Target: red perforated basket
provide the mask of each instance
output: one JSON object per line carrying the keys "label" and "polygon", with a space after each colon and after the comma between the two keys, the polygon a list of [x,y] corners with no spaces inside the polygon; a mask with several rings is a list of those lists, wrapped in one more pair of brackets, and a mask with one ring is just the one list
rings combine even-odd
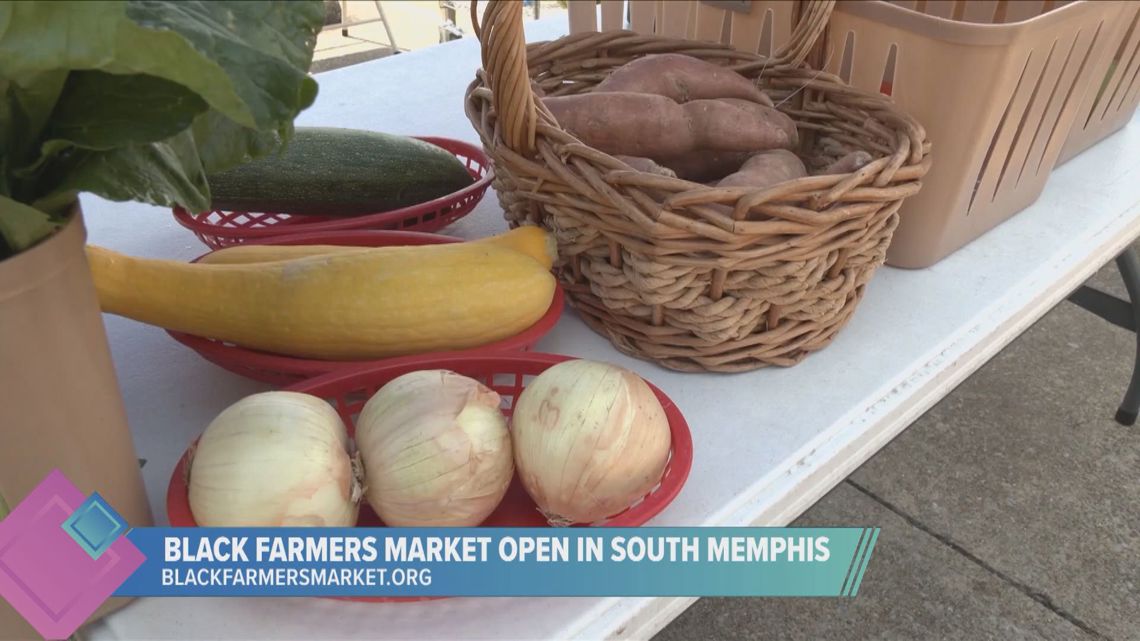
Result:
{"label": "red perforated basket", "polygon": [[[381,363],[391,359],[368,361],[331,361],[301,358],[263,352],[208,338],[167,330],[168,334],[177,341],[199,353],[205,359],[233,373],[279,387],[289,385],[318,376],[365,365]],[[259,241],[255,244],[278,245],[306,245],[387,246],[436,244],[460,242],[464,239],[434,234],[400,231],[368,231],[355,230],[349,231],[298,234]],[[494,353],[506,351],[526,351],[532,349],[557,323],[564,308],[564,294],[560,285],[556,285],[554,296],[546,313],[535,324],[518,334],[462,353]],[[200,261],[206,254],[195,259]]]}
{"label": "red perforated basket", "polygon": [[[369,398],[388,381],[412,371],[436,369],[446,369],[476,379],[498,392],[503,397],[503,412],[509,419],[515,400],[531,379],[553,365],[571,359],[567,356],[541,353],[506,353],[491,355],[453,354],[409,357],[319,377],[290,387],[290,391],[303,392],[324,398],[333,403],[352,435],[355,419]],[[666,508],[680,492],[690,472],[693,455],[692,439],[687,423],[678,408],[661,390],[649,383],[665,411],[671,429],[671,448],[669,460],[660,483],[643,498],[625,511],[591,525],[607,527],[634,527],[643,525]],[[543,527],[548,525],[516,477],[502,502],[482,525],[489,527]],[[197,527],[189,506],[187,481],[189,449],[179,461],[172,474],[167,493],[167,513],[171,525],[177,527]],[[378,527],[384,524],[364,501],[357,527]],[[421,599],[362,597],[351,600],[374,601],[404,601]]]}
{"label": "red perforated basket", "polygon": [[426,232],[436,231],[469,214],[483,197],[493,178],[490,162],[480,147],[462,141],[437,137],[416,137],[449,151],[464,163],[475,182],[461,190],[431,201],[391,211],[352,217],[293,216],[269,212],[242,212],[212,211],[194,215],[179,207],[173,210],[176,221],[190,230],[209,247],[217,248],[304,232],[358,230],[402,230]]}

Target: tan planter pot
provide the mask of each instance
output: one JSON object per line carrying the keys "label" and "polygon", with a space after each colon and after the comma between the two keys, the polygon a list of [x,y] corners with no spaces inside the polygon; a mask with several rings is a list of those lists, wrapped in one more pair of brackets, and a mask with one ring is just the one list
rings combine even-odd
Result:
{"label": "tan planter pot", "polygon": [[[59,469],[86,494],[97,491],[133,526],[147,526],[153,523],[107,342],[102,318],[84,250],[86,234],[78,204],[71,222],[53,237],[27,251],[0,262],[0,488],[0,493],[13,509],[52,469]],[[0,599],[0,639],[40,638],[7,603]],[[125,599],[107,603],[96,617],[123,606]]]}

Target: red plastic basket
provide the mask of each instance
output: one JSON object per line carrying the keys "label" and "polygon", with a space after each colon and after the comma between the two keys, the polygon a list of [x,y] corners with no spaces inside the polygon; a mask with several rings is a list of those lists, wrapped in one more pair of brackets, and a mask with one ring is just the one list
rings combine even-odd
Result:
{"label": "red plastic basket", "polygon": [[[328,399],[335,407],[352,435],[355,419],[369,398],[388,381],[409,372],[428,369],[446,369],[477,379],[497,392],[503,397],[503,412],[509,419],[515,400],[531,379],[553,365],[573,358],[561,355],[538,353],[475,355],[453,353],[421,357],[409,357],[316,378],[290,387],[290,391],[302,392]],[[648,383],[664,408],[671,429],[671,453],[660,483],[642,499],[623,512],[593,525],[604,527],[640,527],[666,508],[680,492],[690,473],[693,455],[693,444],[688,425],[679,409],[661,390]],[[481,526],[489,527],[542,527],[549,526],[519,482],[516,476],[502,502]],[[181,458],[173,471],[166,497],[168,518],[173,527],[197,527],[189,506],[187,482],[188,450]],[[378,527],[384,524],[364,501],[357,527]],[[349,600],[370,601],[405,601],[422,599],[379,597],[354,597]]]}
{"label": "red plastic basket", "polygon": [[[330,373],[366,365],[383,363],[393,359],[369,361],[330,361],[292,357],[249,349],[225,342],[168,330],[168,334],[177,341],[199,353],[205,359],[235,374],[280,387]],[[460,242],[464,239],[436,234],[401,231],[353,231],[297,234],[259,241],[255,244],[276,245],[303,245],[307,244],[369,246],[423,245]],[[459,353],[488,353],[531,350],[557,323],[564,308],[564,294],[560,285],[556,285],[554,296],[545,315],[529,328],[516,335]],[[206,254],[193,261],[201,260]]]}
{"label": "red plastic basket", "polygon": [[493,178],[493,172],[488,158],[480,147],[458,140],[436,137],[416,137],[445,149],[464,162],[475,182],[461,190],[431,201],[391,211],[352,217],[295,216],[268,212],[238,212],[212,211],[194,215],[179,207],[173,210],[176,221],[191,231],[208,246],[215,249],[242,243],[305,232],[354,230],[404,230],[426,232],[436,231],[469,214],[483,197]]}

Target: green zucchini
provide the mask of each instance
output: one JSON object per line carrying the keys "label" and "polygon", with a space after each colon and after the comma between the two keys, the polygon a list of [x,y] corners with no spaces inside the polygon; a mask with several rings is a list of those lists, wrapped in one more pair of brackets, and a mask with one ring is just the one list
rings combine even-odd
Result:
{"label": "green zucchini", "polygon": [[421,203],[445,196],[472,184],[473,179],[461,161],[449,152],[432,144],[409,137],[369,131],[337,128],[298,128],[284,151],[208,176],[214,210],[245,211],[328,216],[352,216],[389,211]]}

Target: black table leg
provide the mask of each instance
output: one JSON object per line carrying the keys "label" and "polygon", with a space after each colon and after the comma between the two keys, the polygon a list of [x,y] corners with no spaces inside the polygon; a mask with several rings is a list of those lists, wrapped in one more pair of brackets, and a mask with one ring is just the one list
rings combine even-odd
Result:
{"label": "black table leg", "polygon": [[[1117,265],[1126,286],[1133,309],[1133,330],[1140,325],[1140,261],[1133,250],[1129,248],[1116,258]],[[1130,383],[1123,400],[1116,414],[1116,420],[1123,425],[1135,425],[1140,408],[1140,336],[1138,336],[1136,358]]]}
{"label": "black table leg", "polygon": [[[1083,284],[1068,298],[1071,302],[1107,321],[1135,333],[1140,325],[1140,261],[1132,248],[1128,248],[1116,257],[1116,263],[1130,298],[1126,301]],[[1140,335],[1138,335],[1132,376],[1127,390],[1115,416],[1117,422],[1126,426],[1134,425],[1140,413]]]}

